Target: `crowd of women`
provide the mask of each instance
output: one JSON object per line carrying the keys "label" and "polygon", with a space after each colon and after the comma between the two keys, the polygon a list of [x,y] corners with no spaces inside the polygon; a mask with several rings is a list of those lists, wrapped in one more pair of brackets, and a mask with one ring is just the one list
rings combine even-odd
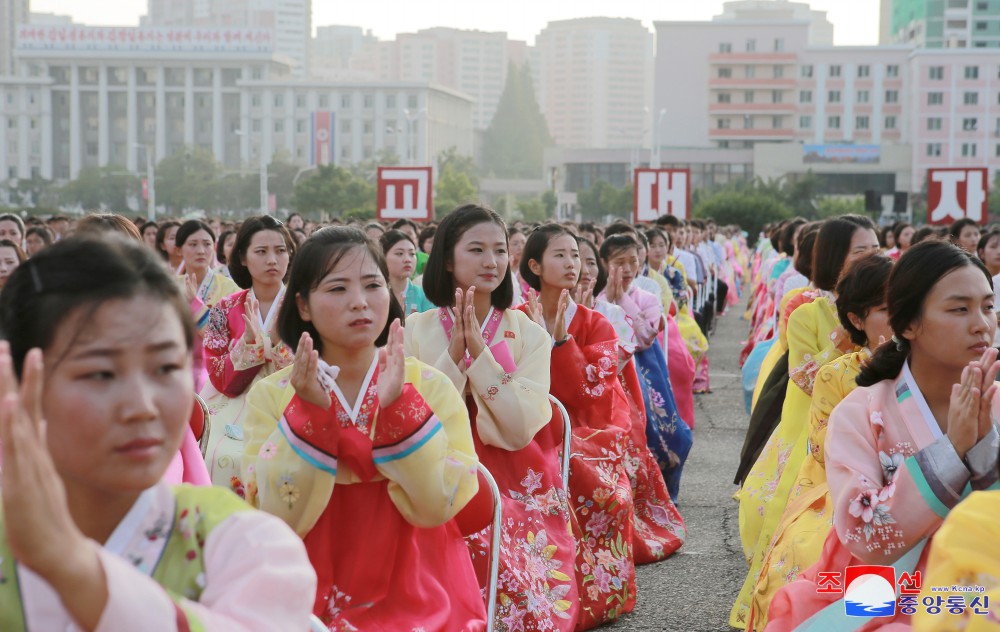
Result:
{"label": "crowd of women", "polygon": [[[286,224],[264,215],[231,226],[200,220],[136,223],[112,214],[25,224],[18,215],[0,215],[0,436],[3,476],[0,522],[0,629],[114,630],[307,630],[311,623],[332,630],[484,630],[493,594],[496,630],[583,630],[618,618],[637,604],[635,566],[664,560],[684,544],[681,473],[692,444],[695,394],[709,392],[708,341],[718,314],[737,303],[750,257],[739,229],[666,216],[650,226],[556,223],[510,226],[486,206],[466,205],[424,228],[411,223],[318,226],[293,215]],[[502,507],[499,534],[491,533],[494,501]]]}
{"label": "crowd of women", "polygon": [[[750,274],[749,335],[742,357],[745,398],[751,416],[737,472],[740,535],[749,570],[730,616],[730,625],[748,630],[995,629],[1000,618],[989,602],[1000,597],[998,526],[997,460],[1000,443],[997,426],[997,314],[994,287],[1000,273],[1000,232],[963,219],[944,229],[898,224],[880,231],[867,217],[847,215],[816,222],[796,218],[766,227],[753,255]],[[860,565],[892,566],[896,581],[862,616],[853,616],[845,602],[845,568]]]}

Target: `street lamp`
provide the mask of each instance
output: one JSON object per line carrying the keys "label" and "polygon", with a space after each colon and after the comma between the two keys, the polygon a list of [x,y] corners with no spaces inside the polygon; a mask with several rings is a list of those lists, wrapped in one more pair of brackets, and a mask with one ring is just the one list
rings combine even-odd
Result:
{"label": "street lamp", "polygon": [[667,111],[666,107],[659,110],[654,131],[654,141],[655,145],[653,149],[652,163],[651,167],[655,169],[659,169],[661,165],[661,149],[660,151],[661,141],[660,136],[662,119]]}
{"label": "street lamp", "polygon": [[145,150],[147,179],[147,220],[151,222],[155,220],[155,210],[156,206],[155,195],[155,176],[152,159],[152,154],[148,145],[137,143],[132,144],[136,148],[141,148]]}
{"label": "street lamp", "polygon": [[[260,184],[260,213],[264,215],[270,214],[269,205],[267,164],[265,161],[263,153],[263,146],[259,154]],[[242,137],[246,136],[249,142],[249,136],[244,130],[234,130],[235,135]]]}
{"label": "street lamp", "polygon": [[418,110],[405,109],[404,112],[406,120],[407,140],[406,150],[407,154],[406,164],[412,166],[416,161],[416,148],[414,147],[411,155],[411,146],[414,145],[413,138],[413,124],[419,117],[427,112],[426,108],[422,108]]}

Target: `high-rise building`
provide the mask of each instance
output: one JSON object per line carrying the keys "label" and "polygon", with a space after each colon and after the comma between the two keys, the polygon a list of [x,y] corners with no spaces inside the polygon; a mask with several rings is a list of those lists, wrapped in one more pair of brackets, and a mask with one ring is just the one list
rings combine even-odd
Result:
{"label": "high-rise building", "polygon": [[269,29],[275,31],[276,55],[286,57],[292,68],[293,75],[300,76],[307,74],[309,66],[308,57],[312,31],[311,12],[311,0],[148,0],[147,15],[141,20],[144,26],[197,27],[237,27],[259,29]]}
{"label": "high-rise building", "polygon": [[882,19],[890,22],[881,26],[888,40],[882,43],[911,43],[920,48],[1000,48],[1000,3],[995,0],[882,0]]}
{"label": "high-rise building", "polygon": [[342,25],[319,26],[312,41],[310,60],[314,76],[344,74],[351,70],[351,62],[361,51],[377,42],[377,38],[369,31],[364,31],[361,27]]}
{"label": "high-rise building", "polygon": [[18,25],[29,22],[29,0],[0,0],[0,76],[15,74],[14,51]]}
{"label": "high-rise building", "polygon": [[583,18],[551,22],[537,35],[533,55],[537,65],[533,70],[540,105],[555,143],[562,147],[627,147],[641,145],[648,134],[648,106],[652,92],[653,36],[639,20],[618,18]]}

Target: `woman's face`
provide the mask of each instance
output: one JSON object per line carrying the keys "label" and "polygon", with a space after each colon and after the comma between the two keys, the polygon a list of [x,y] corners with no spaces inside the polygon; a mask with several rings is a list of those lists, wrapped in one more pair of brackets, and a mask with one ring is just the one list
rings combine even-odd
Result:
{"label": "woman's face", "polygon": [[185,343],[182,324],[175,310],[159,298],[142,295],[133,298],[109,300],[92,312],[85,306],[67,315],[49,347],[44,349],[45,367],[43,411],[47,424],[48,447],[70,497],[83,490],[106,494],[138,493],[158,482],[177,452],[194,403],[190,352]]}
{"label": "woman's face", "polygon": [[184,262],[186,272],[193,273],[203,271],[208,269],[211,264],[213,258],[215,246],[214,240],[208,232],[202,229],[190,235],[180,247]]}
{"label": "woman's face", "polygon": [[142,235],[144,243],[150,247],[155,249],[156,243],[157,228],[155,225],[151,225],[144,230]]}
{"label": "woman's face", "polygon": [[275,285],[281,283],[285,276],[288,268],[290,255],[283,237],[278,231],[264,229],[257,232],[253,235],[249,246],[242,262],[246,266],[255,285]]}
{"label": "woman's face", "polygon": [[380,228],[376,227],[370,227],[365,230],[366,234],[369,238],[377,243],[385,231]]}
{"label": "woman's face", "polygon": [[424,240],[421,247],[423,252],[429,255],[433,247],[434,237],[432,236]]}
{"label": "woman's face", "polygon": [[[237,235],[235,233],[231,233],[226,236],[223,246],[223,256],[225,257],[225,261],[229,261],[232,254],[232,251],[235,245]],[[272,230],[267,232],[273,232]]]}
{"label": "woman's face", "polygon": [[520,233],[515,233],[509,240],[510,263],[515,269],[519,265],[520,261],[526,241],[526,237]]}
{"label": "woman's face", "polygon": [[993,311],[994,294],[986,277],[981,270],[969,264],[950,272],[937,281],[925,299],[921,316],[902,333],[911,343],[913,354],[928,365],[946,367],[954,371],[961,371],[970,361],[978,359],[993,342],[997,323],[996,315]]}
{"label": "woman's face", "polygon": [[573,289],[577,284],[581,271],[580,251],[576,239],[568,235],[562,234],[550,240],[543,254],[541,263],[531,260],[532,271],[540,278],[542,288],[551,287],[560,289]]}
{"label": "woman's face", "polygon": [[630,247],[617,251],[611,258],[605,262],[607,266],[609,277],[617,270],[621,268],[622,274],[622,291],[628,291],[632,282],[637,275],[640,268],[639,258],[637,248]]}
{"label": "woman's face", "polygon": [[899,240],[897,245],[901,251],[905,251],[910,247],[913,234],[914,234],[915,230],[912,226],[906,226],[900,233]]}
{"label": "woman's face", "polygon": [[386,254],[387,265],[389,272],[390,278],[397,279],[405,279],[410,277],[416,265],[416,250],[413,244],[409,240],[402,239],[394,244]]}
{"label": "woman's face", "polygon": [[33,256],[46,247],[45,241],[38,234],[29,234],[26,239],[26,252],[29,257]]}
{"label": "woman's face", "polygon": [[9,240],[21,246],[23,239],[23,235],[17,223],[11,220],[2,220],[0,223],[0,240]]}
{"label": "woman's face", "polygon": [[865,257],[879,252],[880,248],[877,235],[873,229],[859,228],[852,235],[848,252],[844,263],[842,269],[846,270],[852,262]]}
{"label": "woman's face", "polygon": [[647,255],[647,251],[644,245],[640,242],[638,247],[638,251],[639,265],[641,267],[646,264]]}
{"label": "woman's face", "polygon": [[885,230],[885,236],[886,248],[891,249],[897,246],[894,231],[890,230]]}
{"label": "woman's face", "polygon": [[0,289],[4,286],[12,273],[20,264],[16,251],[12,248],[8,246],[0,246]]}
{"label": "woman's face", "polygon": [[596,254],[593,249],[586,245],[580,249],[581,261],[581,271],[579,281],[579,286],[586,290],[589,286],[590,282],[598,277],[599,273],[599,268]]}
{"label": "woman's face", "polygon": [[1000,273],[1000,235],[996,235],[989,238],[986,244],[979,254],[984,264],[990,270],[991,274],[996,274]]}
{"label": "woman's face", "polygon": [[867,340],[867,347],[872,350],[881,344],[890,340],[893,334],[889,321],[887,306],[885,303],[869,309],[867,314],[862,318],[855,315],[851,314],[853,324],[859,329],[864,332]]}
{"label": "woman's face", "polygon": [[331,348],[357,350],[372,346],[384,329],[389,313],[390,293],[385,279],[380,269],[365,247],[358,246],[345,253],[337,264],[308,295],[306,300],[296,295],[296,302],[302,319],[313,324],[321,338],[324,351]]}
{"label": "woman's face", "polygon": [[294,215],[288,219],[288,226],[289,230],[302,229],[304,226],[304,222],[301,216],[297,215]]}
{"label": "woman's face", "polygon": [[650,241],[648,255],[648,259],[651,267],[659,270],[668,255],[668,247],[666,242],[662,237],[656,236]]}
{"label": "woman's face", "polygon": [[176,256],[177,252],[176,251],[175,240],[179,227],[180,226],[170,226],[165,233],[162,248],[169,256]]}
{"label": "woman's face", "polygon": [[975,253],[978,242],[981,236],[979,228],[974,225],[967,225],[962,228],[956,244],[968,252]]}
{"label": "woman's face", "polygon": [[462,234],[455,246],[451,259],[446,265],[446,270],[452,274],[455,286],[464,291],[475,285],[477,293],[491,293],[498,288],[507,273],[509,261],[507,238],[504,228],[493,222],[482,222],[472,226]]}

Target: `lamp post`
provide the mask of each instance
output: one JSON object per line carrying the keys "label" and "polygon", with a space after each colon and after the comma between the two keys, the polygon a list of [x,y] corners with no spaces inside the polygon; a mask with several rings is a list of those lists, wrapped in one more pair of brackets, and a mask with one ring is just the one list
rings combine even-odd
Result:
{"label": "lamp post", "polygon": [[[260,187],[260,214],[267,215],[270,211],[268,201],[269,197],[268,192],[268,181],[267,164],[264,159],[263,150],[262,146],[259,155]],[[234,133],[238,136],[246,136],[249,141],[249,136],[244,130],[235,130]]]}
{"label": "lamp post", "polygon": [[654,141],[655,145],[653,149],[652,162],[651,167],[655,169],[659,169],[661,165],[661,137],[660,139],[662,119],[667,111],[666,107],[659,110],[656,123],[654,130]]}
{"label": "lamp post", "polygon": [[411,148],[414,144],[413,124],[421,115],[426,113],[426,108],[422,108],[418,110],[404,109],[407,127],[407,143],[406,148],[407,152],[406,163],[409,166],[413,166],[416,162],[416,149],[414,146],[411,153]]}
{"label": "lamp post", "polygon": [[155,220],[155,211],[156,207],[155,192],[155,174],[152,161],[152,155],[149,146],[144,144],[134,143],[134,147],[144,149],[146,158],[147,192],[147,220],[151,222]]}

